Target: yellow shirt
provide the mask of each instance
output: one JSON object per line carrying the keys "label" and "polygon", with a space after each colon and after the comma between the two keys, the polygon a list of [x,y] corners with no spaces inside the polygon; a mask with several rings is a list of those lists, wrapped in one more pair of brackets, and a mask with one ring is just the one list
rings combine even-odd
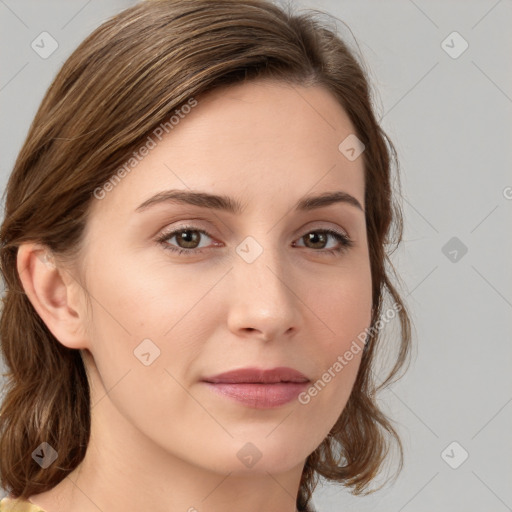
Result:
{"label": "yellow shirt", "polygon": [[13,498],[5,497],[0,500],[0,512],[45,512],[42,508],[28,501]]}

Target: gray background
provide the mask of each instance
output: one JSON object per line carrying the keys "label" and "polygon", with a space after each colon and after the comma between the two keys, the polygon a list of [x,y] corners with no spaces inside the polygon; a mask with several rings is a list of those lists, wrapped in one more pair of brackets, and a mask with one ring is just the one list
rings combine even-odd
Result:
{"label": "gray background", "polygon": [[[512,399],[511,344],[512,274],[511,257],[512,163],[512,66],[509,54],[512,47],[512,0],[486,1],[367,0],[361,1],[316,0],[291,3],[325,10],[347,23],[359,44],[377,92],[376,103],[383,126],[400,153],[405,223],[404,243],[391,257],[404,281],[402,291],[411,310],[414,324],[415,351],[412,366],[403,379],[379,396],[384,408],[396,421],[405,446],[405,467],[395,484],[367,497],[354,497],[339,486],[321,485],[313,497],[317,510],[421,512],[512,510]],[[136,2],[125,0],[56,1],[0,0],[0,153],[2,190],[37,108],[54,75],[79,42],[109,16]],[[47,60],[40,57],[29,45],[44,30],[57,40],[59,47]],[[466,40],[469,46],[462,54],[454,58]],[[339,23],[342,38],[351,34]],[[461,465],[463,449],[470,455]],[[464,40],[450,34],[457,31]]]}

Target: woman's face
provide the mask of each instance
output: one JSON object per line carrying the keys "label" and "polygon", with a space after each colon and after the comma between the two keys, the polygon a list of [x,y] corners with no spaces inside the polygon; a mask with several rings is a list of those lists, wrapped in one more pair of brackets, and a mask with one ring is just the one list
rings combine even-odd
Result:
{"label": "woman's face", "polygon": [[[364,211],[349,201],[338,201],[318,207],[295,209],[306,196],[344,192],[365,207],[363,158],[354,156],[341,142],[355,132],[349,118],[331,94],[319,87],[292,87],[276,82],[252,82],[209,94],[194,107],[157,143],[103,199],[95,199],[87,228],[83,268],[92,310],[88,312],[88,347],[96,366],[91,374],[108,391],[108,397],[125,421],[167,453],[206,469],[223,472],[282,471],[300,465],[323,440],[340,415],[349,397],[360,363],[362,343],[357,338],[371,322],[371,276]],[[202,382],[203,378],[246,367],[265,369],[288,366],[302,373],[310,381],[296,397],[284,403],[251,402],[256,384],[236,389],[249,390],[244,402],[216,392],[219,387]],[[170,190],[221,196],[241,206],[241,211],[228,211],[220,201],[209,200],[208,207],[176,200],[147,201]],[[323,230],[334,230],[351,239],[352,247]],[[316,393],[307,389],[319,380]],[[281,383],[284,395],[292,386]]]}

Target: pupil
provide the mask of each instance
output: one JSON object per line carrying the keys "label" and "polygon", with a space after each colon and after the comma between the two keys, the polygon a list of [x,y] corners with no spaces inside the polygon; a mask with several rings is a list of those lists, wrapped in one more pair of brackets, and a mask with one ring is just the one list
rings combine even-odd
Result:
{"label": "pupil", "polygon": [[[309,241],[311,241],[314,243],[318,243],[318,239],[320,239],[326,236],[322,233],[323,234],[315,233],[310,233],[309,236]],[[317,241],[314,240],[317,239]]]}
{"label": "pupil", "polygon": [[197,233],[194,232],[189,230],[185,230],[187,231],[182,231],[180,235],[179,236],[181,240],[185,242],[185,244],[190,244],[190,243],[194,244],[194,238],[198,239],[197,238]]}

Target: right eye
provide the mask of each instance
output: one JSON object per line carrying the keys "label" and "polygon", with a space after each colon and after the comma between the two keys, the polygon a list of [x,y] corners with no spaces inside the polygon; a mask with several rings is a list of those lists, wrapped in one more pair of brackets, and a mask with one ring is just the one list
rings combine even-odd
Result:
{"label": "right eye", "polygon": [[[162,233],[156,240],[167,250],[181,254],[193,255],[202,252],[202,249],[197,249],[200,239],[203,235],[212,238],[205,230],[191,226],[184,226],[171,231]],[[184,244],[186,247],[176,247],[168,243],[168,241],[175,237],[178,244]]]}

